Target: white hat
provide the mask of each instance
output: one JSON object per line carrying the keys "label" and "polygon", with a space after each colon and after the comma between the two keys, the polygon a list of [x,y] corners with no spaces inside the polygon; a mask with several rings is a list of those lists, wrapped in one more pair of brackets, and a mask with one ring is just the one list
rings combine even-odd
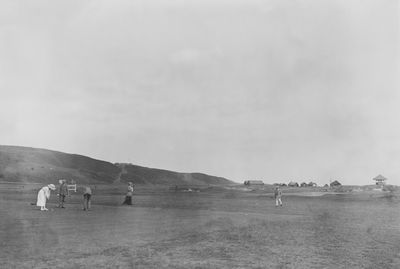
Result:
{"label": "white hat", "polygon": [[56,190],[56,188],[54,184],[49,184],[48,187],[52,190]]}

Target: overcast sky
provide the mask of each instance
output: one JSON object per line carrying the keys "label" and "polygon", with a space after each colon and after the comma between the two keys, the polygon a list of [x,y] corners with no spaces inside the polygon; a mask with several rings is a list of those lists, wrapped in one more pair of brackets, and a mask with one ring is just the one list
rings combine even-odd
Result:
{"label": "overcast sky", "polygon": [[112,162],[130,162],[140,165],[185,172],[202,172],[228,178],[240,182],[246,179],[261,179],[268,183],[311,180],[323,184],[334,178],[346,184],[372,184],[372,178],[379,174],[386,176],[391,184],[400,184],[399,0],[306,0],[302,1],[268,0],[181,0],[69,1],[0,1],[0,144],[38,147],[85,155]]}

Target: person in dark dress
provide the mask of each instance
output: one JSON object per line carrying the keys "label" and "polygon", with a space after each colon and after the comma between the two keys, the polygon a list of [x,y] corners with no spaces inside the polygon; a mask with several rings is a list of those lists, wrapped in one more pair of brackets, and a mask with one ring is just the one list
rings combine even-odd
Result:
{"label": "person in dark dress", "polygon": [[123,203],[123,205],[132,205],[132,200],[133,190],[134,186],[132,182],[129,182],[128,185],[128,191],[125,197],[125,199]]}

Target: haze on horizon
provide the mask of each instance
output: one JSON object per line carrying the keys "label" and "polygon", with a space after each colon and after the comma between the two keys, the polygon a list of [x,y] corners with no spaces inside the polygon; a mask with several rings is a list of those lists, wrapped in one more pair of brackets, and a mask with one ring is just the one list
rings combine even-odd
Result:
{"label": "haze on horizon", "polygon": [[268,183],[312,180],[320,184],[329,183],[329,179],[337,179],[345,184],[371,185],[373,177],[381,173],[389,179],[388,183],[400,185],[400,162],[399,21],[399,3],[393,0],[372,1],[345,0],[331,1],[309,0],[298,1],[246,0],[193,0],[39,1],[1,1],[0,7],[0,88],[2,101],[0,107],[0,144],[38,147],[85,155],[113,162],[129,162],[140,165],[185,172],[203,172],[241,182],[246,179],[261,179]]}

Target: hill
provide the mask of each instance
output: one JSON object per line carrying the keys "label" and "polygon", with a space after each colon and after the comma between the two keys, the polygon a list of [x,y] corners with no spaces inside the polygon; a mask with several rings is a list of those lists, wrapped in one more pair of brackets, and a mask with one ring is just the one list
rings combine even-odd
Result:
{"label": "hill", "polygon": [[181,173],[165,170],[143,167],[131,164],[116,164],[76,154],[71,154],[44,149],[14,146],[0,146],[0,182],[52,183],[57,183],[58,179],[72,179],[81,184],[86,183],[109,183],[107,184],[131,181],[137,184],[185,185],[206,185],[210,184],[215,185],[233,183],[224,178],[198,173]]}
{"label": "hill", "polygon": [[175,185],[206,185],[210,184],[213,185],[228,184],[233,183],[225,178],[212,176],[200,173],[180,173],[166,170],[150,168],[129,164],[115,164],[123,171],[121,174],[121,181],[130,181],[136,184],[141,184],[145,183],[150,184]]}

